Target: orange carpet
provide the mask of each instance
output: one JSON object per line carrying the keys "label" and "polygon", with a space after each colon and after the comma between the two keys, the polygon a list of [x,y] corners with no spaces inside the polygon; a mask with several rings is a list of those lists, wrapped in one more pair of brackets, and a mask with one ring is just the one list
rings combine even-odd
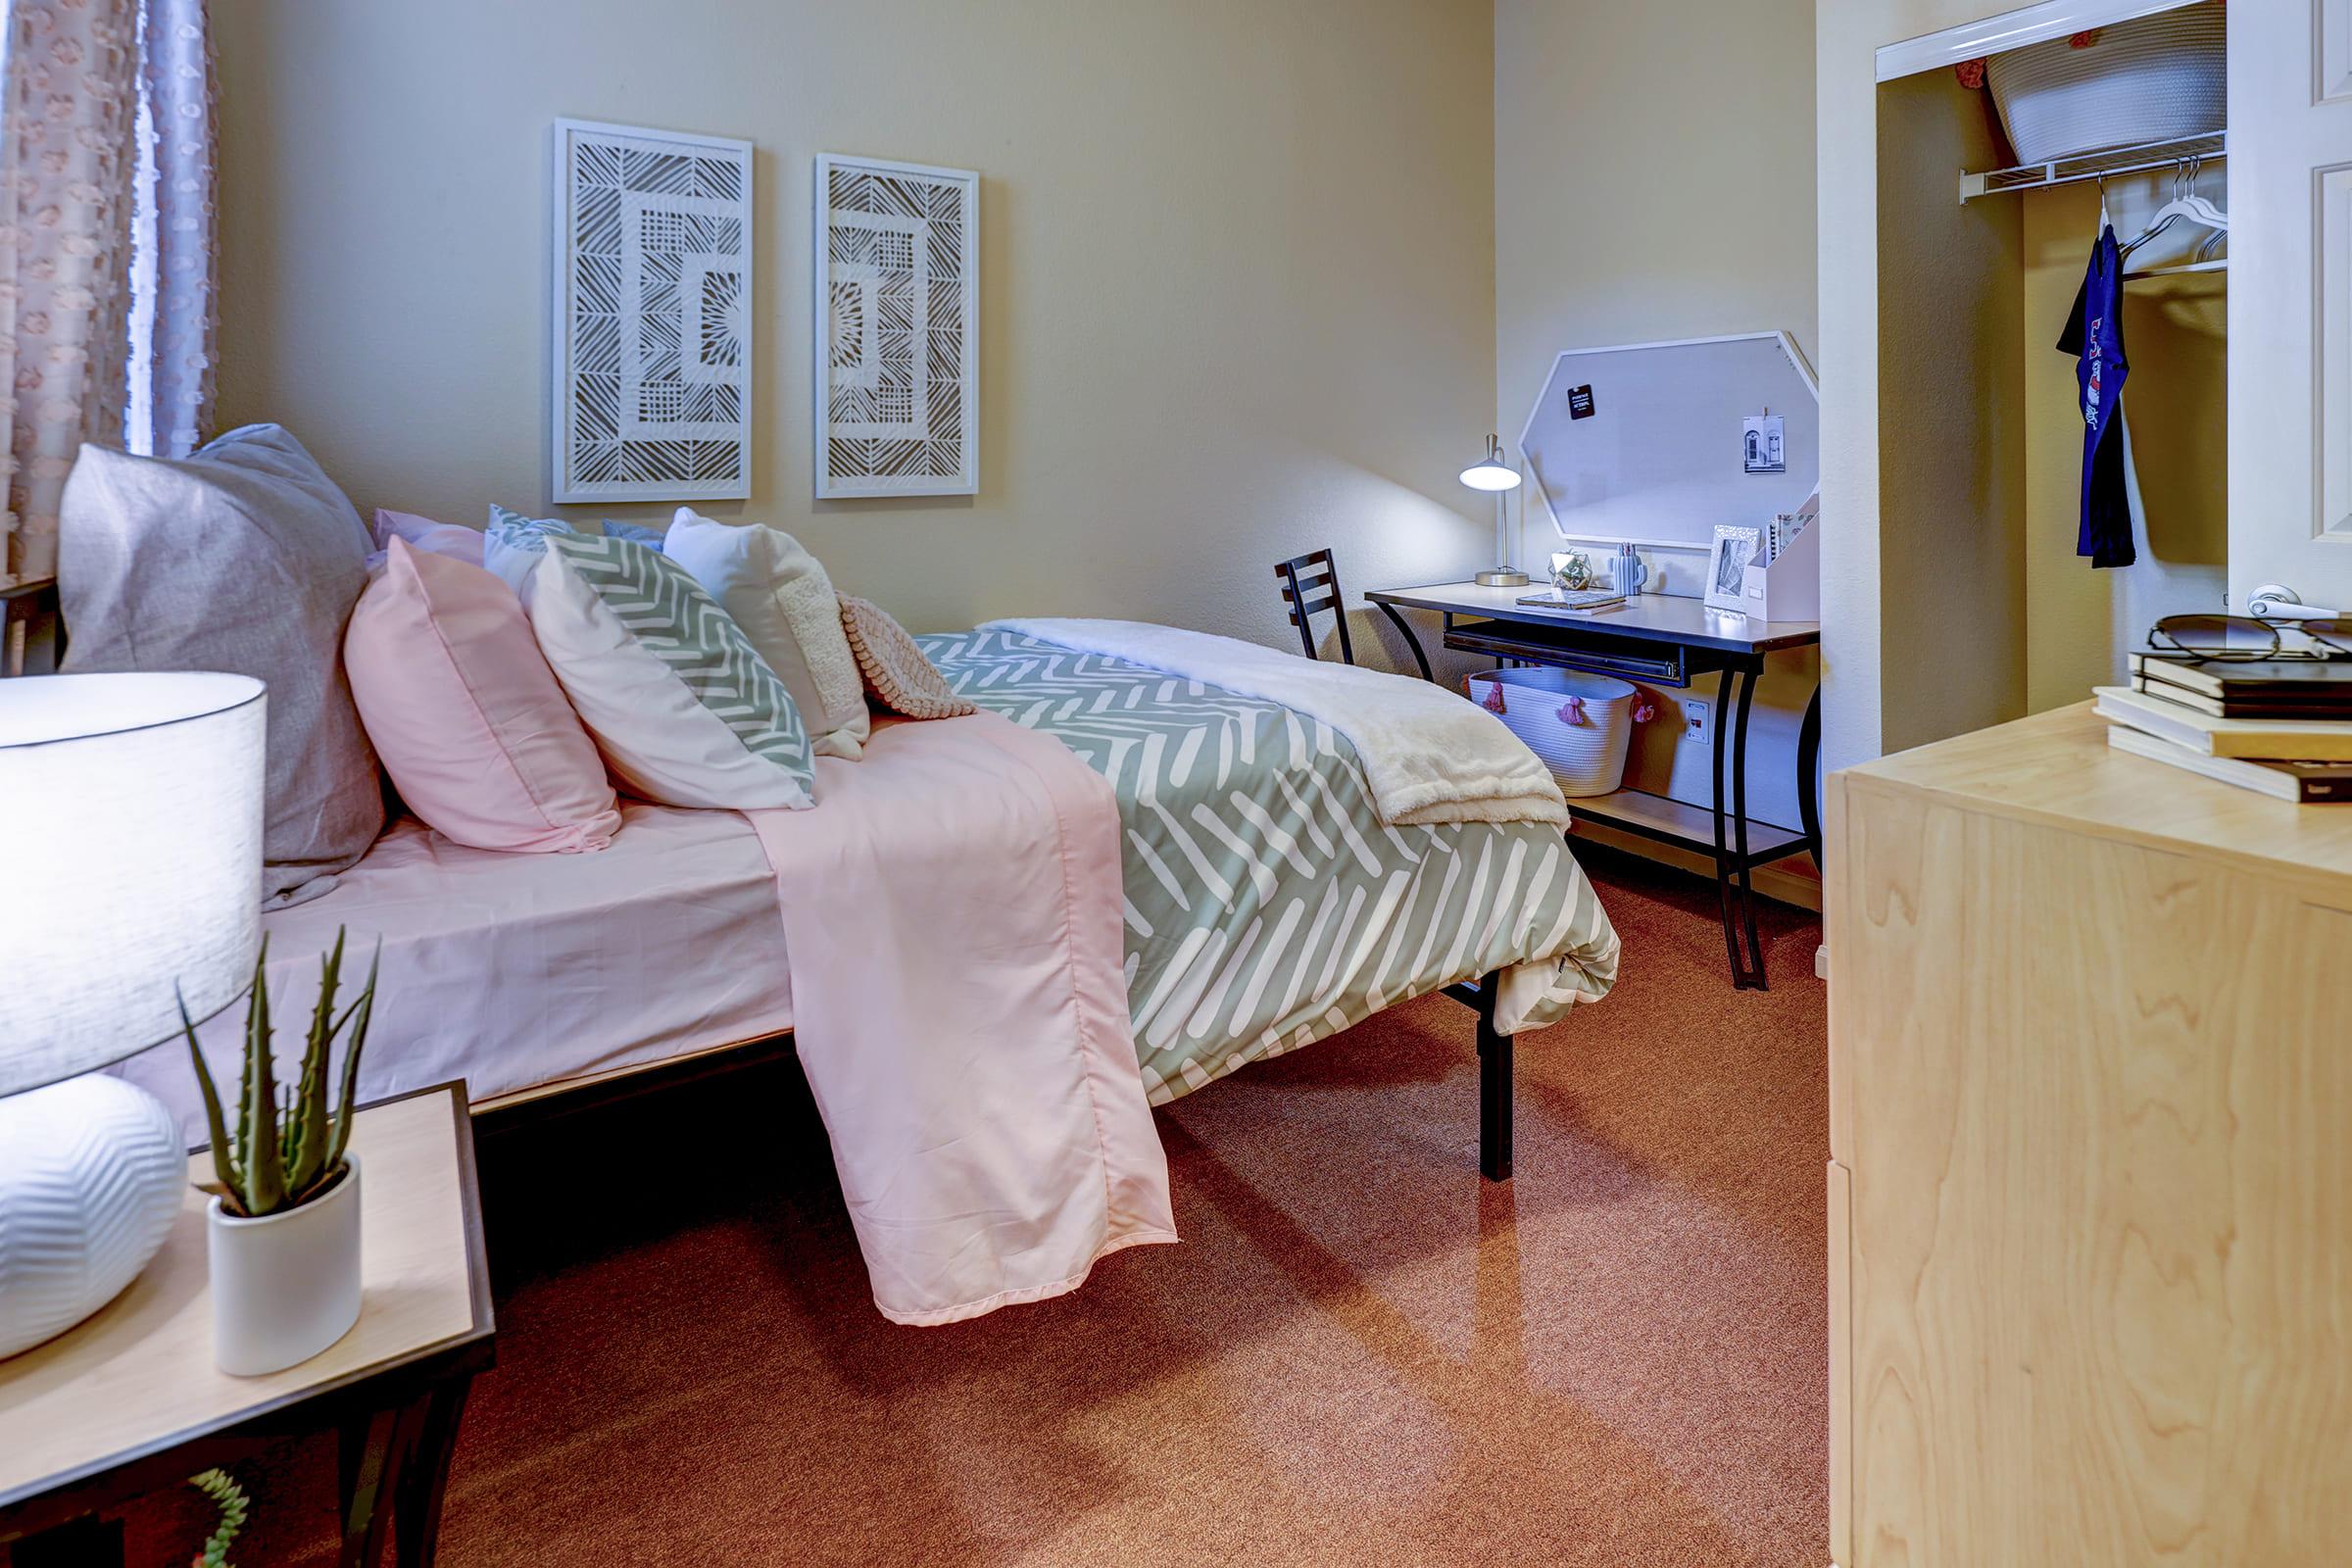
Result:
{"label": "orange carpet", "polygon": [[[1184,1245],[1113,1255],[1078,1295],[942,1330],[895,1329],[873,1311],[807,1092],[789,1062],[483,1139],[483,1179],[498,1284],[499,1367],[477,1384],[461,1442],[440,1557],[454,1568],[643,1564],[1563,1564],[1819,1567],[1826,1559],[1825,994],[1811,969],[1819,925],[1788,910],[1767,913],[1772,992],[1734,993],[1707,884],[1597,853],[1587,857],[1626,944],[1622,982],[1608,1002],[1519,1042],[1517,1179],[1498,1189],[1477,1179],[1474,1043],[1468,1010],[1434,997],[1208,1089],[1160,1113]],[[258,1506],[239,1564],[331,1561],[331,1456],[314,1447],[247,1467]],[[186,1561],[202,1513],[182,1497],[141,1506],[131,1561]]]}

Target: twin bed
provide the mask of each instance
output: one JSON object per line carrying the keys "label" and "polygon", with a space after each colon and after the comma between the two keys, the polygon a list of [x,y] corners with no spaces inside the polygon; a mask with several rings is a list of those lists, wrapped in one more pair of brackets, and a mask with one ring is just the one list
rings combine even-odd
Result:
{"label": "twin bed", "polygon": [[[918,639],[951,686],[983,709],[982,718],[882,727],[866,763],[824,763],[815,812],[743,813],[624,803],[622,831],[596,855],[510,855],[463,848],[405,816],[322,898],[267,915],[277,1007],[293,1016],[337,927],[383,943],[383,984],[360,1079],[363,1099],[463,1077],[477,1106],[493,1107],[787,1035],[819,1004],[830,1020],[899,975],[938,988],[942,1005],[987,991],[990,934],[966,898],[956,931],[908,935],[925,913],[920,886],[897,890],[887,968],[872,968],[858,943],[858,909],[799,907],[795,890],[826,881],[793,869],[794,853],[826,872],[864,856],[902,883],[941,877],[964,840],[984,857],[992,817],[953,818],[967,803],[942,801],[928,870],[892,870],[893,839],[922,775],[876,765],[958,725],[1013,725],[985,732],[1081,760],[1116,801],[1117,951],[1097,931],[1124,1003],[1142,1087],[1123,1157],[1147,1167],[1160,1159],[1142,1102],[1164,1103],[1248,1064],[1332,1035],[1396,1003],[1444,989],[1480,1010],[1483,1169],[1508,1175],[1510,1037],[1605,996],[1616,974],[1617,939],[1554,820],[1475,820],[1482,807],[1424,809],[1408,822],[1385,799],[1400,749],[1362,753],[1331,716],[1442,695],[1421,683],[1348,670],[1356,709],[1324,707],[1318,666],[1235,664],[1232,685],[1201,678],[1222,666],[1165,667],[1116,656],[1081,622],[1045,622]],[[1085,1270],[985,1292],[960,1252],[1023,1250],[998,1236],[906,1239],[906,1215],[868,1213],[861,1187],[906,1187],[906,1155],[864,1184],[856,1167],[876,1138],[926,1150],[969,1140],[970,1127],[942,1134],[936,1118],[1036,1079],[1028,1064],[980,1060],[993,1041],[981,1032],[929,1055],[825,1057],[801,1041],[885,1312],[900,1322],[945,1322],[1076,1286]],[[184,1052],[165,1048],[120,1068],[194,1120],[194,1090]],[[1175,1239],[1165,1216],[1121,1222],[1114,1179],[1108,1241],[1074,1248],[1083,1264],[1122,1244]],[[961,1277],[894,1290],[894,1245]],[[1043,1133],[989,1157],[1055,1165],[1063,1152]],[[805,838],[820,820],[849,822],[865,836],[847,846]],[[233,1018],[207,1027],[207,1054],[233,1048]],[[920,1034],[883,1001],[870,1027]],[[967,1177],[929,1172],[943,1204]],[[1098,1061],[1089,1114],[1109,1123]],[[1427,770],[1447,752],[1433,744],[1411,760]],[[985,765],[1023,769],[1017,746]],[[1052,1225],[1071,1225],[1056,1188]]]}

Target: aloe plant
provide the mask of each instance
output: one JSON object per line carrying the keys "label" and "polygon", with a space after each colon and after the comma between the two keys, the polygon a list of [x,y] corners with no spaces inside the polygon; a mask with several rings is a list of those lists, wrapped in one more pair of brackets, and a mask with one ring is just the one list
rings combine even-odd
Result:
{"label": "aloe plant", "polygon": [[[345,942],[340,928],[332,952],[323,956],[321,981],[305,1047],[300,1074],[290,1093],[281,1093],[275,1074],[266,970],[269,944],[265,938],[257,960],[248,1008],[233,1144],[228,1134],[221,1102],[183,1002],[179,1009],[205,1106],[217,1182],[208,1186],[233,1216],[258,1217],[295,1207],[322,1194],[344,1172],[358,1068],[372,1010],[381,944],[360,996],[339,1014],[335,1011]],[[351,1030],[340,1072],[339,1111],[329,1103],[330,1048],[348,1025]]]}

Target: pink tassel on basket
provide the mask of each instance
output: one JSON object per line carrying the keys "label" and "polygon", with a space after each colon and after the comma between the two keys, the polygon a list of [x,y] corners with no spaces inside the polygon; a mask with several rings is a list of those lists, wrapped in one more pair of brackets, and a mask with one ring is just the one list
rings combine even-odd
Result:
{"label": "pink tassel on basket", "polygon": [[1582,725],[1588,722],[1585,700],[1580,696],[1570,696],[1557,712],[1557,716],[1565,723]]}
{"label": "pink tassel on basket", "polygon": [[1483,701],[1483,707],[1498,715],[1507,711],[1501,686],[1498,681],[1489,681],[1487,694]]}

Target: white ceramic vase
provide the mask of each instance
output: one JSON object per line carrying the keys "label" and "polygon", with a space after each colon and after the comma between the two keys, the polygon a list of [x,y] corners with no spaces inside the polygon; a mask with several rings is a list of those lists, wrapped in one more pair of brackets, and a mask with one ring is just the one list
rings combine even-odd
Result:
{"label": "white ceramic vase", "polygon": [[294,1208],[253,1219],[228,1215],[217,1197],[208,1210],[208,1239],[216,1361],[221,1371],[238,1376],[258,1376],[290,1367],[326,1349],[355,1325],[361,1308],[361,1166],[356,1156],[347,1156],[347,1172],[322,1196]]}
{"label": "white ceramic vase", "polygon": [[99,1309],[126,1287],[161,1247],[180,1210],[188,1171],[176,1120],[159,1099],[122,1080],[98,1072],[0,1100],[0,1358],[58,1335]]}

